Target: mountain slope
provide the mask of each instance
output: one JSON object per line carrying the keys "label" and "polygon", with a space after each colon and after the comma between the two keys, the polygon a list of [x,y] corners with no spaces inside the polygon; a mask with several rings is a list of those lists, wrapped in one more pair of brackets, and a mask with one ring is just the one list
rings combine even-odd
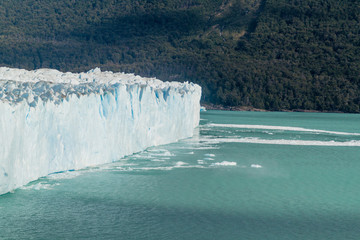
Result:
{"label": "mountain slope", "polygon": [[203,86],[203,102],[234,106],[247,106],[272,110],[310,109],[324,111],[360,112],[360,72],[359,68],[360,20],[359,2],[350,0],[341,1],[329,0],[200,0],[148,0],[144,1],[120,0],[66,0],[62,1],[46,0],[14,0],[0,2],[0,65],[30,69],[39,68],[54,68],[64,71],[83,71],[98,66],[105,70],[132,72],[145,76],[155,76],[163,80],[193,81]]}

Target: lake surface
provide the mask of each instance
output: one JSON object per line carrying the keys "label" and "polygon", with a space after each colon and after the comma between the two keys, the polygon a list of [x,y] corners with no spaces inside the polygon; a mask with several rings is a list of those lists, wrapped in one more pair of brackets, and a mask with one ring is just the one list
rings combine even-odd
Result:
{"label": "lake surface", "polygon": [[201,114],[201,122],[194,137],[164,146],[154,147],[113,163],[77,171],[64,172],[47,176],[5,195],[0,196],[0,239],[196,239],[360,239],[360,115],[320,113],[293,113],[208,111]]}

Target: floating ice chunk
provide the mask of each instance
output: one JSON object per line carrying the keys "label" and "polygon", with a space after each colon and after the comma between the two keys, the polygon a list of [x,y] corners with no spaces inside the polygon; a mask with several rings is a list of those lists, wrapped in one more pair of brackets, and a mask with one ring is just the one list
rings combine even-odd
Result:
{"label": "floating ice chunk", "polygon": [[224,161],[222,162],[217,162],[210,165],[212,166],[235,166],[238,164],[235,162]]}
{"label": "floating ice chunk", "polygon": [[153,159],[150,161],[157,162],[164,162],[166,160],[162,159]]}
{"label": "floating ice chunk", "polygon": [[258,164],[251,164],[251,168],[262,168],[262,166]]}
{"label": "floating ice chunk", "polygon": [[176,164],[176,166],[180,166],[187,165],[189,164],[181,161],[178,161]]}
{"label": "floating ice chunk", "polygon": [[204,156],[209,157],[215,157],[215,154],[204,154]]}

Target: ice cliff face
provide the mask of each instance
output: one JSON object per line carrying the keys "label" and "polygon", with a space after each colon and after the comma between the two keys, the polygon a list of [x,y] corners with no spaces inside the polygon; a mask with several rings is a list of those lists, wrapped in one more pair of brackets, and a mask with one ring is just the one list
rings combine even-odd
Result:
{"label": "ice cliff face", "polygon": [[151,146],[173,142],[183,138],[192,136],[194,128],[198,125],[199,120],[201,88],[197,85],[191,83],[163,82],[156,79],[143,78],[130,74],[105,72],[95,69],[85,73],[76,74],[72,73],[63,73],[55,70],[43,69],[32,71],[4,68],[0,69],[0,195],[50,173],[74,169],[78,169],[93,165],[111,162]]}

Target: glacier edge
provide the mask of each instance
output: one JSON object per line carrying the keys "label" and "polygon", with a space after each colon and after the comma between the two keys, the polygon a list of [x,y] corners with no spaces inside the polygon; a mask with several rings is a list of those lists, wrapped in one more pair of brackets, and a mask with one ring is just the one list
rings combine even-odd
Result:
{"label": "glacier edge", "polygon": [[192,136],[195,127],[199,124],[201,88],[197,84],[188,83],[162,82],[156,79],[148,79],[130,74],[102,72],[98,69],[92,70],[86,73],[74,74],[45,69],[30,71],[5,68],[0,68],[0,150],[0,193],[1,195],[51,173],[75,169],[112,162],[130,154],[141,151],[151,146],[165,144]]}

